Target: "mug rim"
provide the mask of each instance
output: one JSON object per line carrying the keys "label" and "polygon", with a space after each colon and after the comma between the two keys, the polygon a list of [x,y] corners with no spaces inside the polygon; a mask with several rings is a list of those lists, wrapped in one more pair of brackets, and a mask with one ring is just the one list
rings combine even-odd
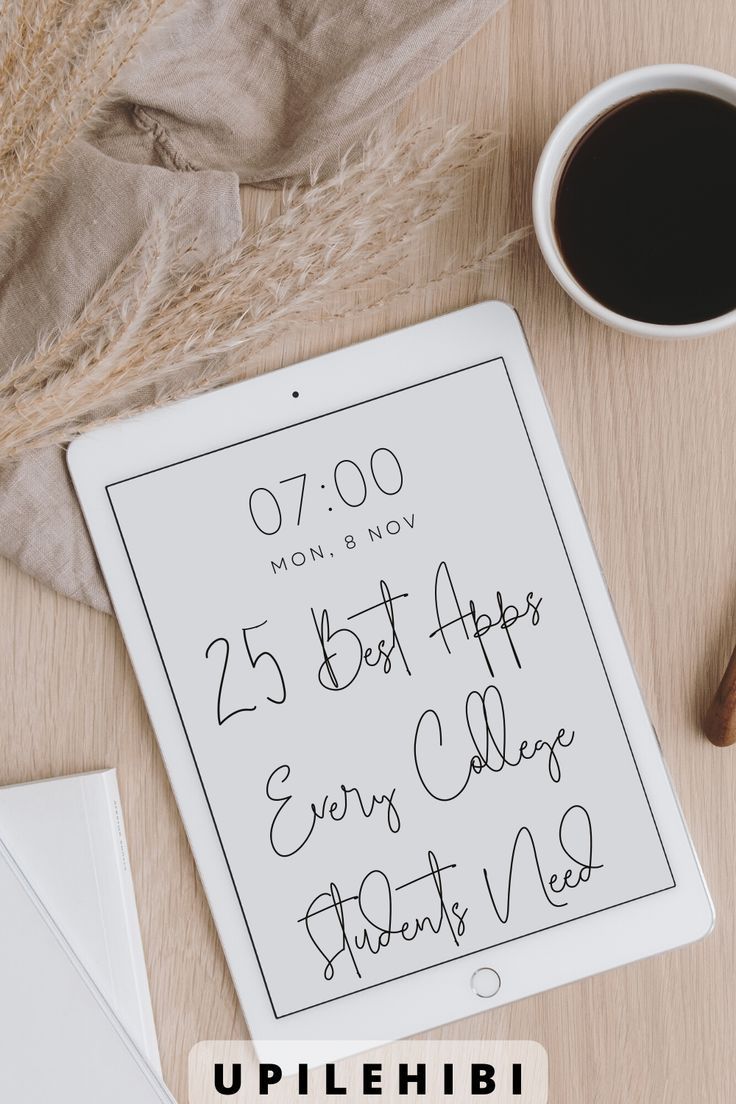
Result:
{"label": "mug rim", "polygon": [[710,319],[684,324],[661,324],[634,319],[607,308],[581,286],[568,267],[562,255],[554,229],[553,213],[556,190],[562,171],[576,143],[597,119],[612,108],[637,95],[665,89],[686,89],[715,95],[736,107],[736,78],[714,69],[690,64],[659,64],[625,71],[594,87],[568,110],[551,133],[540,156],[535,175],[532,201],[533,221],[537,240],[547,265],[563,289],[587,312],[610,326],[636,335],[654,337],[695,337],[720,331],[736,324],[736,308]]}

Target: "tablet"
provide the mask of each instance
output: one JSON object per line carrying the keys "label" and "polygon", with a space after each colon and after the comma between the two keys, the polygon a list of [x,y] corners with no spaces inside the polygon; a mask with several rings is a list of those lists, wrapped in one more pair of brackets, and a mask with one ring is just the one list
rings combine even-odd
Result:
{"label": "tablet", "polygon": [[70,446],[70,469],[162,752],[250,1030],[256,1040],[391,1039],[414,1033],[698,939],[712,928],[713,907],[635,677],[518,319],[511,307],[492,301],[96,431]]}

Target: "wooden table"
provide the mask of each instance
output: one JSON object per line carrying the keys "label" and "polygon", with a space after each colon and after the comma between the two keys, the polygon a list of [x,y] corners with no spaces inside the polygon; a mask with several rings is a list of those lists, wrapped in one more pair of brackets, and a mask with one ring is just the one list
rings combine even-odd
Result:
{"label": "wooden table", "polygon": [[[335,327],[313,326],[292,337],[263,367],[268,368],[482,299],[505,297],[520,310],[560,435],[658,733],[720,915],[713,935],[700,944],[482,1015],[445,1031],[449,1037],[532,1038],[548,1048],[553,1104],[614,1104],[620,1101],[728,1103],[736,1091],[735,947],[736,751],[716,751],[702,737],[699,723],[736,638],[736,332],[693,343],[651,343],[617,334],[588,318],[556,286],[531,239],[501,269],[411,294],[393,307]],[[199,1039],[243,1037],[245,1027],[119,630],[113,620],[47,591],[6,563],[0,561],[0,783],[116,765],[120,779],[164,1067],[171,1088],[184,1103],[188,1050]],[[497,127],[505,134],[496,161],[470,186],[461,210],[426,243],[436,258],[528,222],[533,169],[545,138],[559,116],[592,85],[626,68],[661,61],[688,61],[736,72],[736,6],[732,0],[513,0],[485,29],[413,95],[404,114]],[[244,195],[246,217],[279,204],[274,194]],[[424,254],[402,279],[420,282],[426,261]]]}

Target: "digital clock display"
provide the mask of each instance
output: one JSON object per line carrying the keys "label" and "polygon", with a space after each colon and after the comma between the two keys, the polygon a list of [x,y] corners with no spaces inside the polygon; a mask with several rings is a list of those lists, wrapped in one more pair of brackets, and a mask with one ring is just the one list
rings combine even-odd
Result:
{"label": "digital clock display", "polygon": [[[403,486],[403,473],[398,458],[390,449],[381,447],[373,451],[369,459],[370,487],[361,467],[353,459],[341,459],[336,463],[332,472],[330,486],[320,483],[320,490],[334,492],[340,503],[353,509],[363,506],[371,493],[377,491],[388,497],[398,494]],[[281,532],[285,522],[298,528],[301,524],[307,485],[307,473],[299,473],[279,480],[279,486],[284,487],[294,483],[296,498],[290,503],[291,511],[285,507],[271,488],[257,487],[249,494],[248,505],[253,523],[261,534],[271,536]],[[331,513],[334,506],[328,505],[326,509]]]}

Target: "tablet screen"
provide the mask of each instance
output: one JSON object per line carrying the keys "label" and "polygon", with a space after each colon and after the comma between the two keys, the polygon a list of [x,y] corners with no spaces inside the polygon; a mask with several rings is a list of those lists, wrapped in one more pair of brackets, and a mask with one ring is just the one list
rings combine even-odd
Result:
{"label": "tablet screen", "polygon": [[198,455],[110,484],[106,489],[238,899],[245,937],[251,940],[275,1016],[282,1017],[666,890],[675,883],[609,678],[504,360],[498,357]]}

